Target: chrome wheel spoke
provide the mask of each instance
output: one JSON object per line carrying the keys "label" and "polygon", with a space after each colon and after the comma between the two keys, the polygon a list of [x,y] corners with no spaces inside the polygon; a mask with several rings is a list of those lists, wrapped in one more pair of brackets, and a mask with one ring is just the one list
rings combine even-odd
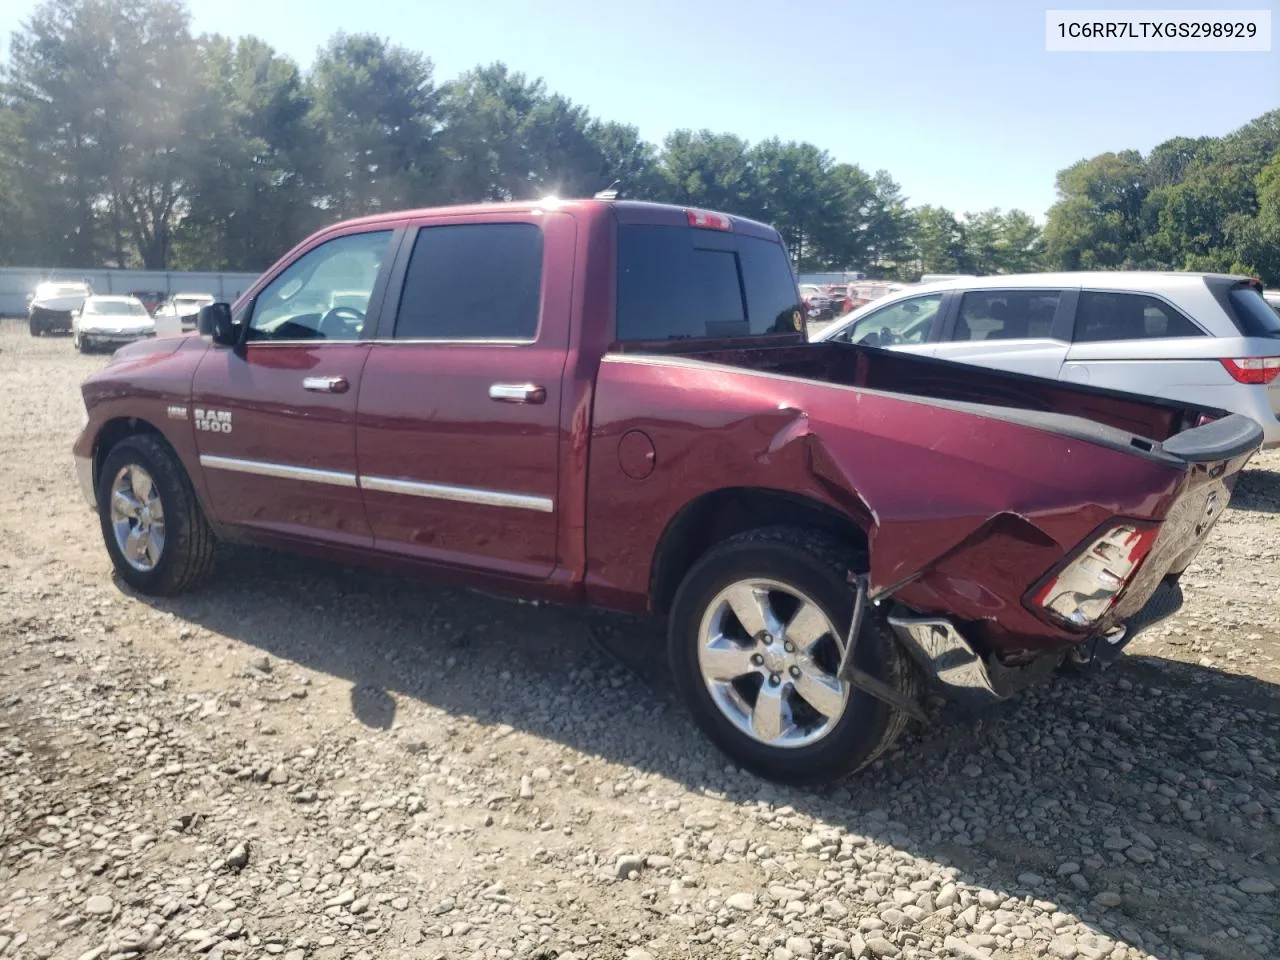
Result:
{"label": "chrome wheel spoke", "polygon": [[131,489],[117,489],[112,492],[111,504],[114,517],[136,518],[141,505],[134,496]]}
{"label": "chrome wheel spoke", "polygon": [[831,627],[825,615],[816,604],[805,602],[800,607],[785,628],[784,634],[787,640],[795,644],[800,650],[808,652],[816,643],[831,632]]}
{"label": "chrome wheel spoke", "polygon": [[737,584],[726,591],[725,596],[729,606],[749,637],[754,637],[762,633],[777,634],[779,626],[778,621],[770,605],[766,590],[756,586],[744,584]]}
{"label": "chrome wheel spoke", "polygon": [[704,646],[700,654],[701,665],[705,676],[715,680],[729,681],[748,674],[755,669],[751,662],[751,648],[746,647],[727,637],[719,634]]}
{"label": "chrome wheel spoke", "polygon": [[161,551],[162,535],[158,535],[156,531],[152,528],[146,535],[144,539],[143,550],[143,555],[147,562],[154,566],[159,560]]}
{"label": "chrome wheel spoke", "polygon": [[149,473],[138,464],[131,464],[120,469],[113,482],[108,502],[110,526],[120,553],[128,565],[141,572],[152,571],[160,561],[164,549],[165,537],[164,512],[158,489]]}
{"label": "chrome wheel spoke", "polygon": [[146,559],[146,547],[147,537],[140,529],[134,528],[126,535],[123,550],[126,558],[136,563]]}
{"label": "chrome wheel spoke", "polygon": [[[773,748],[791,749],[809,746],[829,734],[844,715],[849,703],[849,688],[831,672],[843,649],[843,637],[827,613],[808,595],[786,582],[763,578],[743,578],[724,587],[706,606],[697,634],[697,669],[716,709],[742,735]],[[788,611],[788,622],[782,623],[778,610]]]}
{"label": "chrome wheel spoke", "polygon": [[762,685],[751,713],[751,729],[756,738],[768,743],[780,740],[791,726],[790,709],[783,695],[783,687],[779,684],[766,683]]}
{"label": "chrome wheel spoke", "polygon": [[843,686],[836,678],[826,674],[813,664],[800,667],[799,676],[793,679],[795,692],[820,714],[830,719],[836,719],[842,714],[845,704],[845,696]]}
{"label": "chrome wheel spoke", "polygon": [[135,498],[141,503],[146,503],[154,499],[154,487],[150,475],[143,470],[135,467],[130,469],[129,476],[131,487]]}

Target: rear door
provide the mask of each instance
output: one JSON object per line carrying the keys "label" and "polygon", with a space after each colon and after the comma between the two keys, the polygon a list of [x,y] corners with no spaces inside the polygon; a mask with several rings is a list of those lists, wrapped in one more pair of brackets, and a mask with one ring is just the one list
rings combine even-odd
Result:
{"label": "rear door", "polygon": [[[372,537],[357,482],[354,408],[398,234],[391,229],[351,233],[322,241],[284,266],[243,310],[248,326],[243,344],[237,349],[214,347],[207,351],[195,373],[190,409],[171,408],[171,415],[191,419],[211,504],[219,521],[274,533],[353,546],[372,546]],[[350,298],[351,291],[361,291],[359,303]],[[339,291],[348,299],[334,302]]]}
{"label": "rear door", "polygon": [[958,304],[950,311],[935,353],[938,358],[987,366],[1052,379],[1057,379],[1069,348],[1070,320],[1076,291],[1060,289],[1013,289],[973,289],[956,294]]}
{"label": "rear door", "polygon": [[561,382],[569,343],[575,220],[565,212],[495,213],[433,219],[410,232],[401,249],[384,317],[360,386],[356,434],[365,504],[377,548],[413,558],[531,578],[546,578],[556,566]]}
{"label": "rear door", "polygon": [[1164,298],[1151,294],[1127,291],[1081,290],[1074,325],[1073,338],[1061,376],[1065,380],[1140,394],[1194,400],[1213,406],[1222,406],[1220,392],[1235,385],[1218,359],[1219,340]]}

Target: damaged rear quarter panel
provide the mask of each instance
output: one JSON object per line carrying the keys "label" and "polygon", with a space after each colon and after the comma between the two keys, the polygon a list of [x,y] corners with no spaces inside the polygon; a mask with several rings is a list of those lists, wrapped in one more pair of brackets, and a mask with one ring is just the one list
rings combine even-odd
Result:
{"label": "damaged rear quarter panel", "polygon": [[[1167,464],[1043,430],[896,395],[674,358],[608,355],[600,366],[594,409],[588,496],[588,587],[601,601],[633,606],[648,592],[650,564],[665,529],[680,509],[703,494],[730,487],[773,489],[803,495],[852,515],[869,533],[872,592],[898,586],[897,598],[923,613],[949,614],[965,620],[1000,620],[1000,632],[1015,631],[1025,640],[1059,641],[1064,635],[1021,608],[1020,599],[1027,587],[1108,518],[1119,515],[1140,519],[1161,517],[1184,480],[1184,472]],[[617,451],[620,438],[631,429],[645,432],[657,451],[652,475],[635,481],[621,471]]]}

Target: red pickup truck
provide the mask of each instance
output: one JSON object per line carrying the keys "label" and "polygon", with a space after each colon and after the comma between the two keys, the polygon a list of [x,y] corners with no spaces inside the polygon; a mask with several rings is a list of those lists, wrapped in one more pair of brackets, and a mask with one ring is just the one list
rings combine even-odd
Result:
{"label": "red pickup truck", "polygon": [[144,594],[189,589],[211,570],[217,540],[247,541],[406,568],[482,588],[664,616],[673,676],[697,723],[735,761],[768,777],[795,782],[830,779],[874,759],[919,710],[923,681],[957,697],[999,700],[1072,658],[1111,658],[1136,631],[1178,607],[1178,579],[1226,505],[1237,474],[1262,441],[1253,421],[1215,411],[841,343],[807,344],[796,282],[777,232],[761,224],[721,214],[623,200],[546,201],[399,212],[336,225],[304,241],[236,302],[203,309],[200,334],[130,345],[82,386],[88,421],[74,448],[79,474],[120,578]]}

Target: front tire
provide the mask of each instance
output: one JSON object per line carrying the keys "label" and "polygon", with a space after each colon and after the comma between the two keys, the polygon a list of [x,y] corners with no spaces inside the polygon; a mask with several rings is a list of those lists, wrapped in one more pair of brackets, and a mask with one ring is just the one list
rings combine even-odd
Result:
{"label": "front tire", "polygon": [[169,447],[158,438],[137,434],[121,441],[104,458],[97,486],[97,504],[104,541],[117,573],[131,587],[145,594],[162,596],[180,593],[195,587],[213,572],[217,541],[199,505],[184,467]]}
{"label": "front tire", "polygon": [[28,324],[30,336],[37,337],[41,335],[42,330],[42,326],[35,316],[29,316]]}
{"label": "front tire", "polygon": [[[866,555],[822,532],[777,526],[745,533],[719,544],[694,565],[677,592],[669,619],[669,655],[675,684],[702,731],[736,763],[768,779],[791,784],[811,784],[831,781],[868,765],[894,743],[909,717],[835,677],[853,612],[854,593],[846,579],[849,571],[864,572]],[[860,668],[913,699],[918,695],[916,674],[901,648],[871,610],[858,637],[854,660]]]}

